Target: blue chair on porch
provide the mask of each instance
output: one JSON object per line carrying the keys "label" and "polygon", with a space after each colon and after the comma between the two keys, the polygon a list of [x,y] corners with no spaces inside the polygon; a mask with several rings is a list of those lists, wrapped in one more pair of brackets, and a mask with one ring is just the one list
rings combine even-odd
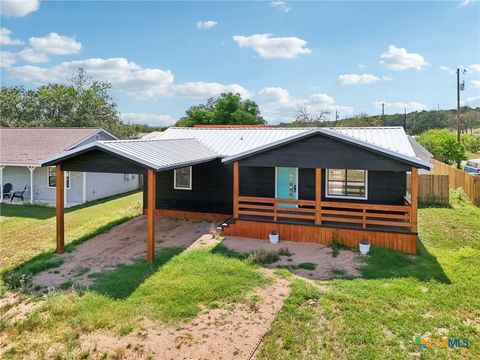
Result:
{"label": "blue chair on porch", "polygon": [[18,191],[14,191],[10,199],[11,203],[12,202],[14,198],[18,198],[22,200],[23,202],[24,198],[23,195],[26,191],[27,190],[27,186],[25,186],[23,190]]}
{"label": "blue chair on porch", "polygon": [[3,187],[3,192],[2,192],[4,199],[5,197],[7,198],[11,196],[11,191],[13,187],[11,183],[5,183]]}

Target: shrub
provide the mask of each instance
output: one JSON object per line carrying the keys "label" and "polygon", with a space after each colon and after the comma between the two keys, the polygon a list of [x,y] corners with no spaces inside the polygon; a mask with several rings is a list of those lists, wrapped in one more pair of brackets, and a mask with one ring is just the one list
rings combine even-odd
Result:
{"label": "shrub", "polygon": [[459,167],[462,160],[466,159],[464,146],[456,141],[456,135],[447,129],[443,129],[439,130],[429,130],[421,134],[417,139],[425,148],[435,156],[439,156],[442,157],[444,162],[448,164],[455,164]]}
{"label": "shrub", "polygon": [[462,134],[461,138],[461,142],[467,152],[476,153],[480,152],[480,135],[475,135],[471,134],[471,135],[466,134]]}

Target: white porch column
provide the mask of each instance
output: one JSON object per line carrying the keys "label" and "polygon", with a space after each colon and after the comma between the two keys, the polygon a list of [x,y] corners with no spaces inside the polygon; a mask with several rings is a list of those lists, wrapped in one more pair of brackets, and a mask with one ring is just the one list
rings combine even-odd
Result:
{"label": "white porch column", "polygon": [[3,202],[3,170],[5,167],[4,165],[0,165],[0,202]]}
{"label": "white porch column", "polygon": [[87,199],[86,196],[87,186],[86,181],[87,183],[87,173],[85,172],[83,172],[83,182],[82,187],[83,185],[82,191],[83,189],[82,196],[82,202],[85,203],[86,203]]}
{"label": "white porch column", "polygon": [[28,168],[30,172],[30,203],[33,204],[33,173],[36,167],[30,166]]}

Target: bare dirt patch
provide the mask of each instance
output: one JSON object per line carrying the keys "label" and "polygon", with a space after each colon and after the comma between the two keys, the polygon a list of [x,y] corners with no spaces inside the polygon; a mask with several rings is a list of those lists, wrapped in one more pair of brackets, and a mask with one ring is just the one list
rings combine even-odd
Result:
{"label": "bare dirt patch", "polygon": [[[356,277],[360,276],[360,269],[364,263],[359,254],[350,250],[339,250],[336,257],[333,256],[331,248],[320,244],[292,242],[293,241],[280,241],[277,245],[273,245],[268,241],[256,239],[230,236],[227,236],[223,241],[223,245],[229,249],[238,252],[244,253],[258,250],[262,250],[272,252],[277,252],[281,249],[287,249],[291,256],[281,255],[279,261],[266,266],[271,268],[288,267],[298,275],[308,279],[319,279],[324,280],[339,277]],[[300,268],[297,266],[303,263],[310,263],[315,265],[315,269],[311,270]]]}
{"label": "bare dirt patch", "polygon": [[[117,226],[105,233],[99,235],[77,246],[73,252],[54,256],[62,258],[64,262],[60,267],[47,270],[36,274],[31,281],[31,289],[40,288],[54,288],[69,281],[82,286],[90,285],[92,281],[89,275],[115,266],[119,264],[129,264],[139,258],[146,256],[146,216],[140,216]],[[173,219],[158,217],[155,223],[155,249],[178,247],[186,248],[202,235],[208,232],[209,222],[197,220]]]}
{"label": "bare dirt patch", "polygon": [[80,338],[81,349],[89,351],[93,356],[122,354],[122,358],[129,359],[144,359],[149,356],[155,359],[247,359],[255,350],[264,335],[269,329],[277,314],[280,310],[289,291],[289,284],[287,280],[275,277],[273,283],[248,294],[245,302],[224,304],[220,308],[206,310],[192,320],[179,326],[171,326],[156,322],[144,321],[141,330],[135,329],[128,335],[122,336],[102,331],[89,334]]}

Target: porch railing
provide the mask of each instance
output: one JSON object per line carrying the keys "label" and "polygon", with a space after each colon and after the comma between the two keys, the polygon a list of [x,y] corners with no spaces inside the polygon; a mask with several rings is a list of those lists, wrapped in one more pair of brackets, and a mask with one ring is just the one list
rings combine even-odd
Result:
{"label": "porch railing", "polygon": [[414,232],[414,227],[412,207],[406,200],[404,205],[394,205],[372,204],[326,201],[317,202],[313,200],[289,200],[274,198],[254,197],[238,196],[237,211],[238,217],[250,217],[276,221],[294,220],[319,225],[323,224],[338,225],[352,225],[366,229],[384,227],[388,229],[393,227],[405,230],[410,229]]}

